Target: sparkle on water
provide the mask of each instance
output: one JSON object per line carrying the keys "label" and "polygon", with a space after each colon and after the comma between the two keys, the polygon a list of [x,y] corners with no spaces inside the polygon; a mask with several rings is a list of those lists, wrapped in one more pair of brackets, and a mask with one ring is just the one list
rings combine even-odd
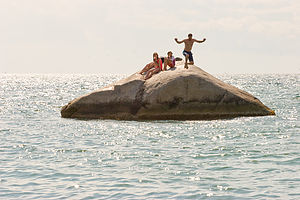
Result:
{"label": "sparkle on water", "polygon": [[220,79],[252,94],[276,112],[276,116],[256,117],[245,117],[228,120],[198,121],[142,121],[86,120],[66,119],[60,118],[60,108],[74,98],[100,88],[124,77],[124,75],[38,75],[32,74],[24,75],[0,74],[0,199],[161,199],[267,199],[271,198],[286,199],[300,199],[300,165],[299,140],[300,136],[299,113],[300,105],[299,74],[287,75],[218,75]]}

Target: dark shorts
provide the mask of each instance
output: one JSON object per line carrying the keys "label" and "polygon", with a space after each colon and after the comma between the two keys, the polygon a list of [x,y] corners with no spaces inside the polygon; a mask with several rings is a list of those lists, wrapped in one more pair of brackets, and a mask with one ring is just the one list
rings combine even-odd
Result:
{"label": "dark shorts", "polygon": [[184,56],[189,55],[188,60],[191,62],[193,62],[193,57],[192,52],[189,52],[184,50],[183,53]]}

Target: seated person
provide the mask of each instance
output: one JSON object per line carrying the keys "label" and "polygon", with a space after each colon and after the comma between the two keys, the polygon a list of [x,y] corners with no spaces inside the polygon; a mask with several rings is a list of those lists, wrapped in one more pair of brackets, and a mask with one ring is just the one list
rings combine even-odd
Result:
{"label": "seated person", "polygon": [[164,69],[162,70],[166,71],[167,70],[167,66],[169,66],[171,68],[175,67],[175,59],[172,52],[170,50],[167,54],[167,57],[163,57],[161,58],[163,63],[164,63]]}
{"label": "seated person", "polygon": [[[159,59],[158,53],[154,53],[153,56],[153,64],[154,62],[153,66],[155,67],[152,67],[148,70],[146,74],[145,79],[146,80],[152,77],[153,74],[159,73],[162,69],[162,61],[160,57]],[[146,66],[142,71],[147,67],[148,66]]]}
{"label": "seated person", "polygon": [[153,53],[153,62],[151,62],[144,67],[139,73],[140,74],[142,74],[149,71],[150,69],[155,67],[155,61],[154,63],[155,57],[159,56],[158,55],[155,51],[155,53]]}

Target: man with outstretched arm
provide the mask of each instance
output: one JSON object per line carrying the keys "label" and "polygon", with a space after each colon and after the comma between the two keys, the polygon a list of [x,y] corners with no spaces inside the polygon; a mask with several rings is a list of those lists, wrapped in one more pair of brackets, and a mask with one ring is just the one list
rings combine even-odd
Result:
{"label": "man with outstretched arm", "polygon": [[[192,38],[192,34],[190,34],[192,33],[188,34],[188,39],[185,39],[181,41],[178,41],[178,40],[176,37],[175,40],[178,44],[180,44],[184,42],[185,46],[183,53],[183,54],[185,57],[185,64],[184,66],[187,70],[188,68],[188,64],[189,64],[193,65],[194,63],[192,52],[191,53],[192,47],[194,42],[201,43],[205,41],[206,40],[204,37],[204,39],[200,41]],[[189,59],[189,63],[187,62]]]}

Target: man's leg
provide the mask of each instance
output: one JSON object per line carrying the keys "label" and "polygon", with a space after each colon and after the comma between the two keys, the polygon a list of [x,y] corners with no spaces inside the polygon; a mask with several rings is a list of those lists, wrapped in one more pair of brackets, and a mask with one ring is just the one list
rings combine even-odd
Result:
{"label": "man's leg", "polygon": [[188,52],[184,50],[183,53],[183,54],[185,57],[185,61],[184,68],[188,69],[188,65],[189,53]]}
{"label": "man's leg", "polygon": [[187,64],[193,65],[194,64],[193,57],[192,53],[190,51],[189,57],[189,61],[191,61]]}
{"label": "man's leg", "polygon": [[189,55],[187,54],[185,54],[185,63],[184,68],[188,69],[188,63]]}

